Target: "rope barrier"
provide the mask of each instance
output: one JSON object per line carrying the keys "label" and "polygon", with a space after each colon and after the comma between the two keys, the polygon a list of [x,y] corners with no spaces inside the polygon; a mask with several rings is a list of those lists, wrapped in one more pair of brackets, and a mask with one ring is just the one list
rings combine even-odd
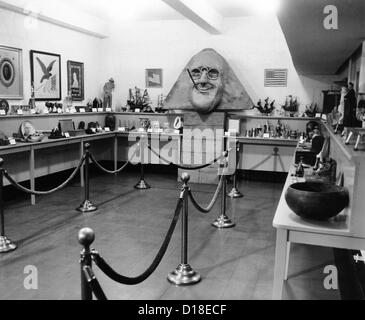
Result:
{"label": "rope barrier", "polygon": [[4,175],[9,182],[15,187],[19,190],[29,194],[38,195],[46,195],[51,194],[62,189],[63,188],[74,178],[77,173],[81,168],[85,160],[85,155],[83,155],[77,167],[70,176],[67,180],[57,187],[48,191],[40,191],[32,190],[22,186],[13,179],[5,169],[4,171]]}
{"label": "rope barrier", "polygon": [[174,216],[166,236],[164,241],[157,255],[151,264],[145,272],[140,275],[136,277],[128,277],[121,275],[112,269],[106,261],[101,257],[97,251],[93,250],[91,251],[91,255],[93,260],[98,267],[110,278],[115,281],[122,284],[131,285],[139,284],[145,280],[153,273],[160,263],[165,254],[171,239],[179,217],[182,207],[183,203],[183,199],[180,197],[175,210]]}
{"label": "rope barrier", "polygon": [[154,150],[153,150],[149,144],[147,144],[147,146],[153,154],[154,153],[160,159],[164,162],[169,165],[173,165],[180,169],[185,170],[197,170],[202,169],[208,167],[224,158],[225,157],[227,156],[227,152],[223,153],[220,157],[216,158],[211,162],[207,164],[193,167],[194,166],[183,166],[169,161],[165,158],[159,154]]}
{"label": "rope barrier", "polygon": [[[119,173],[130,163],[129,160],[120,168],[114,171],[111,171],[106,169],[102,166],[101,165],[94,157],[90,152],[90,158],[95,165],[102,171],[108,174],[115,174]],[[132,157],[137,153],[135,152],[133,156]]]}
{"label": "rope barrier", "polygon": [[191,201],[195,208],[202,213],[209,213],[212,209],[216,202],[223,185],[223,175],[222,175],[219,181],[217,188],[211,201],[207,207],[205,208],[199,205],[195,199],[194,198],[190,188],[188,190],[188,194]]}

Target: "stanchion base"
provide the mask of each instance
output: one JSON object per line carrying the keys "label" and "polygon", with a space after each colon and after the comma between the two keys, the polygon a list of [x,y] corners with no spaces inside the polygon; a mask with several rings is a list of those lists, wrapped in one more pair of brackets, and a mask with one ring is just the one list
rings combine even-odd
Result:
{"label": "stanchion base", "polygon": [[80,212],[86,213],[87,212],[92,212],[97,210],[97,207],[92,204],[89,200],[85,200],[76,210]]}
{"label": "stanchion base", "polygon": [[143,180],[140,180],[134,187],[134,188],[139,189],[147,189],[151,188],[149,184]]}
{"label": "stanchion base", "polygon": [[244,197],[242,193],[236,188],[232,188],[232,189],[227,195],[228,197],[233,198],[240,198]]}
{"label": "stanchion base", "polygon": [[173,272],[169,273],[167,277],[168,281],[176,285],[186,286],[195,284],[201,281],[201,277],[199,273],[192,269],[192,267],[188,264],[180,264]]}
{"label": "stanchion base", "polygon": [[226,216],[221,216],[215,220],[211,225],[217,228],[231,228],[235,226],[235,224],[231,219]]}
{"label": "stanchion base", "polygon": [[5,236],[0,236],[0,253],[4,253],[13,251],[17,248],[16,244],[15,244],[9,239]]}

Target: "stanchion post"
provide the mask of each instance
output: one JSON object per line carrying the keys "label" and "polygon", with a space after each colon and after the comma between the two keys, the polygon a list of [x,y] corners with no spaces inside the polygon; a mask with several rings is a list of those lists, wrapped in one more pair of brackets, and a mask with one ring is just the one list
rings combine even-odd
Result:
{"label": "stanchion post", "polygon": [[240,145],[238,141],[236,141],[235,149],[236,155],[236,164],[235,171],[233,177],[233,185],[232,189],[227,195],[228,197],[233,198],[242,198],[243,196],[243,194],[238,190],[237,185],[238,167],[239,163],[240,151]]}
{"label": "stanchion post", "polygon": [[79,242],[84,248],[80,254],[80,260],[81,282],[81,300],[92,300],[92,290],[90,286],[83,270],[85,266],[92,268],[92,261],[90,249],[90,246],[93,242],[95,238],[95,234],[93,230],[89,228],[84,228],[79,231],[78,238]]}
{"label": "stanchion post", "polygon": [[4,161],[1,157],[0,160],[0,215],[1,225],[0,246],[0,253],[4,253],[14,251],[17,247],[12,241],[5,236],[5,228],[4,209],[3,188],[4,169],[3,168]]}
{"label": "stanchion post", "polygon": [[79,211],[84,213],[88,212],[92,212],[97,210],[97,207],[94,205],[92,203],[89,199],[90,193],[89,169],[90,151],[89,152],[90,144],[86,142],[85,147],[85,156],[84,173],[84,177],[85,181],[84,186],[84,190],[85,194],[84,195],[84,200],[77,209]]}
{"label": "stanchion post", "polygon": [[150,185],[145,181],[144,176],[144,157],[145,145],[144,138],[143,135],[140,139],[139,144],[140,148],[140,152],[141,164],[140,163],[141,168],[140,175],[140,179],[138,183],[134,186],[134,188],[143,190],[145,189],[149,189],[150,187]]}
{"label": "stanchion post", "polygon": [[187,173],[183,173],[181,179],[183,182],[182,192],[180,197],[184,198],[183,199],[183,207],[181,235],[181,262],[175,270],[169,273],[167,277],[168,281],[176,285],[180,286],[192,285],[198,283],[201,279],[200,274],[193,269],[188,263],[188,190],[189,188],[187,184],[190,179],[190,177]]}
{"label": "stanchion post", "polygon": [[220,229],[225,228],[231,228],[235,226],[235,223],[227,216],[226,211],[226,206],[227,208],[226,201],[227,199],[226,194],[227,182],[226,178],[227,158],[225,158],[221,164],[221,178],[223,179],[222,183],[221,200],[221,213],[219,217],[212,223],[212,227],[213,226]]}

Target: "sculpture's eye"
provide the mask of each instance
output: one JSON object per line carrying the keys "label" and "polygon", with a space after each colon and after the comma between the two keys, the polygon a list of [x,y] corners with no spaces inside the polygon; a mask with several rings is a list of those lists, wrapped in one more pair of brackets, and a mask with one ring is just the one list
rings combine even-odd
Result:
{"label": "sculpture's eye", "polygon": [[201,76],[201,70],[197,68],[194,68],[191,72],[192,77],[196,79],[199,79]]}
{"label": "sculpture's eye", "polygon": [[218,79],[219,75],[219,71],[216,69],[213,68],[209,70],[208,73],[208,77],[210,80],[214,80]]}

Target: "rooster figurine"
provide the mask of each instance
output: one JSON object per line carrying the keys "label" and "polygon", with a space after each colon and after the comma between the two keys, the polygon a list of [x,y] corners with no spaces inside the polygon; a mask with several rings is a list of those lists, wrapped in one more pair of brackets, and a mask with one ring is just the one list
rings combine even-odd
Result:
{"label": "rooster figurine", "polygon": [[255,105],[254,108],[256,108],[263,114],[268,115],[272,113],[272,112],[275,108],[274,104],[275,100],[274,100],[269,104],[269,98],[267,98],[264,100],[266,105],[262,106],[261,98],[258,102],[256,107]]}

